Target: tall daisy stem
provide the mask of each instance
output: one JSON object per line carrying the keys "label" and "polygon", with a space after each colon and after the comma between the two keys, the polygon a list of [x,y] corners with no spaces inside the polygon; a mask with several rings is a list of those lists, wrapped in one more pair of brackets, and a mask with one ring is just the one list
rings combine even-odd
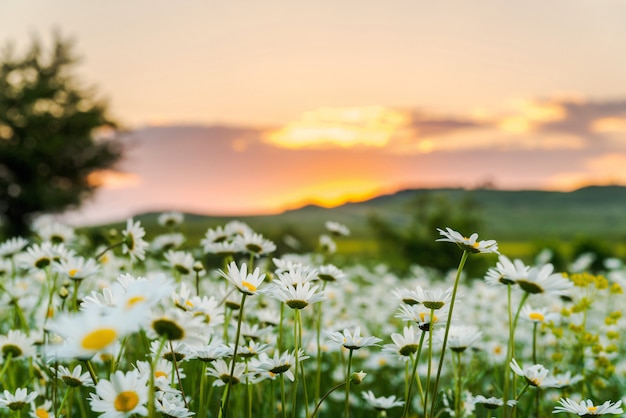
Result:
{"label": "tall daisy stem", "polygon": [[240,305],[238,321],[234,345],[231,368],[230,373],[230,378],[226,386],[222,404],[220,408],[219,414],[219,418],[226,417],[230,393],[231,383],[233,379],[236,362],[238,348],[238,344],[241,331],[241,326],[243,318],[243,311],[246,298],[246,293],[242,293],[241,303]]}
{"label": "tall daisy stem", "polygon": [[350,391],[351,369],[351,365],[353,353],[353,349],[349,349],[349,353],[347,369],[346,380],[345,402],[344,409],[344,418],[348,418],[349,416],[349,403]]}
{"label": "tall daisy stem", "polygon": [[430,415],[434,417],[434,410],[437,399],[437,392],[443,366],[449,332],[450,327],[453,315],[453,310],[462,271],[466,261],[470,253],[466,250],[464,250],[458,267],[450,303],[450,308],[446,324],[439,362],[433,392],[433,398],[431,402],[431,411]]}
{"label": "tall daisy stem", "polygon": [[[406,417],[410,409],[412,394],[412,390],[413,382],[417,379],[419,383],[419,376],[417,376],[417,368],[425,336],[425,332],[422,332],[420,339],[418,350],[415,357],[413,362],[413,366],[408,384],[408,387],[406,395],[404,410],[402,416],[402,418]],[[423,399],[423,392],[422,397]]]}

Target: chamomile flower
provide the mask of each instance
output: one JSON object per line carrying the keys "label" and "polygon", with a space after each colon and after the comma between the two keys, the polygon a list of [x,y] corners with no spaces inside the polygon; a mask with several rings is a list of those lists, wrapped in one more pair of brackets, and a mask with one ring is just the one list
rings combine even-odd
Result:
{"label": "chamomile flower", "polygon": [[28,244],[28,240],[22,237],[15,237],[9,239],[5,241],[0,244],[0,258],[11,258],[22,251]]}
{"label": "chamomile flower", "polygon": [[600,405],[594,405],[590,399],[584,400],[579,403],[568,398],[561,398],[559,402],[561,405],[554,407],[553,413],[559,413],[564,412],[576,414],[583,417],[601,416],[610,414],[615,415],[622,414],[623,410],[621,407],[621,400],[614,403],[607,401]]}
{"label": "chamomile flower", "polygon": [[181,225],[184,220],[184,214],[180,212],[172,211],[170,212],[166,212],[159,215],[157,219],[158,224],[162,226],[170,228]]}
{"label": "chamomile flower", "polygon": [[360,327],[357,326],[353,332],[352,332],[346,328],[343,332],[329,332],[328,335],[331,341],[333,341],[342,345],[346,348],[350,350],[354,350],[366,347],[378,345],[376,344],[383,340],[374,336],[366,337],[361,336],[361,332]]}
{"label": "chamomile flower", "polygon": [[327,221],[325,224],[325,228],[332,234],[336,236],[349,236],[350,234],[350,230],[344,225],[338,222],[331,221]]}
{"label": "chamomile flower", "polygon": [[553,273],[554,267],[552,264],[547,264],[541,267],[533,267],[528,271],[528,275],[524,278],[517,280],[517,284],[525,291],[531,294],[539,294],[544,293],[558,296],[565,295],[567,291],[573,287],[573,282],[564,277],[561,273]]}
{"label": "chamomile flower", "polygon": [[99,267],[94,259],[85,259],[82,257],[76,256],[53,263],[53,269],[59,273],[74,281],[81,281],[98,273],[99,271]]}
{"label": "chamomile flower", "polygon": [[101,417],[114,418],[124,418],[129,417],[135,414],[146,416],[148,411],[145,405],[148,399],[148,394],[147,379],[141,376],[137,370],[133,370],[126,373],[118,370],[110,377],[110,380],[101,379],[96,386],[96,393],[90,394],[90,404],[93,411],[105,413]]}
{"label": "chamomile flower", "polygon": [[65,345],[51,345],[46,348],[52,356],[63,358],[89,359],[96,353],[105,349],[130,332],[134,331],[134,321],[130,321],[122,315],[109,310],[109,314],[104,314],[97,310],[81,311],[76,314],[62,314],[50,321],[47,326],[48,330],[64,338]]}
{"label": "chamomile flower", "polygon": [[5,389],[3,395],[0,395],[0,407],[5,407],[15,411],[23,409],[26,405],[30,403],[36,399],[38,395],[37,392],[28,393],[28,390],[25,388],[17,388],[14,394]]}
{"label": "chamomile flower", "polygon": [[[259,358],[254,364],[254,368],[258,371],[263,371],[268,373],[270,378],[273,379],[282,374],[290,380],[294,382],[294,376],[291,370],[291,367],[296,364],[295,359],[295,352],[290,352],[286,351],[282,353],[275,351],[273,357],[269,357],[266,353],[262,353]],[[302,349],[299,349],[298,354],[298,361],[302,361],[309,358]]]}
{"label": "chamomile flower", "polygon": [[318,278],[323,281],[327,282],[331,282],[340,281],[346,278],[348,276],[342,270],[335,266],[331,264],[326,264],[328,265],[323,265],[318,268]]}
{"label": "chamomile flower", "polygon": [[219,387],[227,384],[234,385],[239,383],[243,380],[245,380],[248,375],[245,371],[247,366],[242,362],[234,364],[235,365],[232,377],[230,372],[231,368],[231,362],[227,363],[222,359],[218,359],[212,363],[210,368],[207,371],[207,375],[216,377],[217,379],[213,382],[213,386]]}
{"label": "chamomile flower", "polygon": [[31,404],[33,411],[30,412],[30,416],[33,418],[54,418],[55,416],[52,409],[53,404],[50,400],[46,400],[44,403],[38,406],[35,406],[33,401]]}
{"label": "chamomile flower", "polygon": [[446,228],[445,231],[437,227],[437,229],[444,238],[437,239],[436,241],[449,242],[453,243],[460,247],[463,250],[472,253],[494,253],[499,254],[497,242],[494,240],[478,241],[478,234],[474,233],[468,238],[450,228]]}
{"label": "chamomile flower", "polygon": [[438,310],[446,306],[450,303],[453,289],[451,288],[446,289],[445,291],[440,289],[430,290],[424,290],[421,286],[417,286],[415,291],[418,302],[422,304],[425,308],[430,309]]}
{"label": "chamomile flower", "polygon": [[555,322],[560,316],[558,313],[550,312],[549,313],[547,308],[533,308],[529,305],[525,305],[521,311],[521,318],[525,320],[529,321],[535,324]]}
{"label": "chamomile flower", "polygon": [[253,273],[247,274],[247,264],[244,262],[238,270],[237,265],[234,261],[229,264],[228,273],[226,273],[219,269],[219,274],[237,287],[240,292],[249,295],[255,295],[259,293],[258,287],[259,287],[265,278],[265,274],[261,274],[258,266]]}
{"label": "chamomile flower", "polygon": [[155,408],[164,418],[184,418],[191,417],[196,414],[188,410],[183,399],[181,394],[176,392],[160,392],[156,392]]}
{"label": "chamomile flower", "polygon": [[61,380],[67,385],[71,387],[93,387],[94,384],[90,375],[88,372],[82,373],[82,367],[79,363],[71,371],[66,367],[62,365],[58,366],[55,374],[57,378]]}
{"label": "chamomile flower", "polygon": [[531,366],[527,366],[522,369],[515,359],[511,359],[510,366],[514,373],[525,378],[526,381],[529,385],[537,387],[558,387],[558,382],[553,378],[547,378],[549,370],[539,363]]}
{"label": "chamomile flower", "polygon": [[[480,340],[483,333],[473,326],[451,325],[449,331],[447,343],[448,348],[455,352],[462,352]],[[443,342],[444,336],[443,331],[437,335],[438,342]]]}
{"label": "chamomile flower", "polygon": [[276,299],[284,303],[292,309],[303,309],[309,305],[323,300],[325,297],[323,290],[318,292],[318,285],[311,285],[311,282],[307,282],[303,283],[298,283],[295,287],[290,285],[289,286],[279,285],[271,287],[270,295]]}
{"label": "chamomile flower", "polygon": [[243,249],[243,251],[255,257],[257,257],[271,253],[276,250],[276,245],[271,241],[265,238],[260,234],[248,231],[244,231],[243,235],[239,235],[234,238],[233,242]]}
{"label": "chamomile flower", "polygon": [[584,379],[582,375],[578,374],[572,376],[570,371],[566,371],[566,372],[555,375],[554,378],[558,384],[558,388],[564,388],[576,384]]}
{"label": "chamomile flower", "polygon": [[129,254],[131,261],[138,260],[143,260],[145,257],[145,251],[149,244],[143,239],[145,232],[139,221],[135,222],[131,219],[128,219],[126,227],[122,234],[124,238],[122,249],[123,254]]}
{"label": "chamomile flower", "polygon": [[368,390],[369,391],[362,392],[362,396],[368,405],[374,409],[380,411],[386,410],[390,409],[394,407],[399,407],[404,405],[404,401],[399,401],[395,396],[383,397],[376,397],[372,391]]}
{"label": "chamomile flower", "polygon": [[402,360],[407,361],[419,348],[419,339],[418,333],[411,324],[410,326],[404,327],[402,335],[398,333],[393,333],[391,337],[394,343],[392,344],[385,344],[383,347],[383,351],[398,355]]}
{"label": "chamomile flower", "polygon": [[504,401],[500,398],[492,397],[487,398],[482,395],[477,395],[470,400],[474,404],[479,404],[483,405],[486,409],[496,409],[504,405]]}
{"label": "chamomile flower", "polygon": [[13,360],[34,357],[36,353],[35,348],[35,339],[25,334],[19,330],[9,330],[7,335],[0,335],[0,354],[5,362],[9,357]]}
{"label": "chamomile flower", "polygon": [[449,313],[449,307],[445,306],[441,309],[432,312],[432,317],[431,314],[431,309],[427,309],[423,305],[419,304],[420,305],[401,305],[399,308],[399,312],[394,316],[406,321],[411,321],[416,323],[422,332],[428,332],[432,325],[446,321]]}
{"label": "chamomile flower", "polygon": [[208,340],[208,336],[206,335],[207,329],[203,322],[202,318],[194,316],[187,312],[176,309],[170,309],[162,313],[155,314],[151,320],[150,333],[166,339],[170,341],[177,341],[189,344],[203,344]]}
{"label": "chamomile flower", "polygon": [[322,252],[329,254],[333,254],[337,251],[337,246],[333,239],[328,235],[324,234],[322,234],[319,238],[319,246]]}
{"label": "chamomile flower", "polygon": [[51,242],[45,242],[40,245],[36,244],[29,247],[18,256],[18,264],[24,268],[31,270],[43,269],[51,264],[56,254]]}
{"label": "chamomile flower", "polygon": [[42,222],[38,222],[35,226],[35,230],[38,236],[44,241],[50,242],[54,244],[71,242],[75,237],[75,233],[74,228],[50,219],[41,218]]}
{"label": "chamomile flower", "polygon": [[164,256],[170,267],[175,270],[182,275],[190,274],[193,270],[193,266],[195,261],[193,257],[190,253],[182,251],[175,251],[169,250]]}
{"label": "chamomile flower", "polygon": [[150,243],[150,249],[155,252],[159,252],[171,250],[179,248],[185,241],[185,236],[180,233],[169,233],[156,236]]}

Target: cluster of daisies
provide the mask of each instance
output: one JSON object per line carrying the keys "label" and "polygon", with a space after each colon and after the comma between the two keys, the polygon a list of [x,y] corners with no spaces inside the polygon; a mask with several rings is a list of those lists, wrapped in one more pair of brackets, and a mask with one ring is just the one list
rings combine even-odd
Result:
{"label": "cluster of daisies", "polygon": [[[460,249],[442,244],[442,251],[459,251],[460,264],[446,275],[414,265],[411,277],[398,277],[384,265],[335,265],[336,246],[351,232],[338,222],[327,222],[315,253],[274,256],[275,244],[237,220],[208,230],[198,246],[189,246],[180,230],[184,219],[181,213],[163,213],[158,222],[168,231],[149,239],[139,221],[130,220],[109,243],[93,249],[74,229],[45,217],[33,224],[33,238],[15,237],[0,243],[0,355],[0,408],[37,417],[84,416],[125,417],[256,416],[371,416],[372,409],[383,417],[393,408],[399,416],[508,416],[515,411],[520,417],[564,412],[580,416],[622,414],[621,400],[612,403],[606,395],[618,396],[626,373],[626,364],[620,361],[621,307],[616,298],[626,280],[626,269],[614,259],[605,277],[585,274],[585,261],[580,259],[571,275],[555,272],[546,253],[532,266],[499,254],[496,241],[479,241],[477,233],[467,237],[449,228],[438,230],[439,241],[456,244]],[[483,279],[464,277],[463,265],[480,253],[498,257]]]}

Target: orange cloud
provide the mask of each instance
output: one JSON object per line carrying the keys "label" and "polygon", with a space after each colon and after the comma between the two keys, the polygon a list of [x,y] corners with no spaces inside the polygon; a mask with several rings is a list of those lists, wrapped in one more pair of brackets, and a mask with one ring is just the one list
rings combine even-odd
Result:
{"label": "orange cloud", "polygon": [[130,188],[137,187],[143,183],[140,176],[136,174],[123,172],[112,170],[99,170],[89,174],[87,178],[88,183],[93,186],[115,189]]}
{"label": "orange cloud", "polygon": [[626,184],[626,174],[623,168],[626,164],[626,154],[610,153],[588,160],[585,165],[586,170],[575,172],[566,172],[558,174],[550,178],[547,184],[549,188],[564,190],[573,190],[584,186],[593,185],[603,185]]}
{"label": "orange cloud", "polygon": [[409,115],[405,112],[377,106],[370,107],[334,108],[322,108],[304,113],[299,119],[278,130],[270,132],[266,135],[266,141],[284,148],[316,148],[339,147],[343,148],[358,147],[384,147],[391,141],[393,137],[407,128],[410,119]]}

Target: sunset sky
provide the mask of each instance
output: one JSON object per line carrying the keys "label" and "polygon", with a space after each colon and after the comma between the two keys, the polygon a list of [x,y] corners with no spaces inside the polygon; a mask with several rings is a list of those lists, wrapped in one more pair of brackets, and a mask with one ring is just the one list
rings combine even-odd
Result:
{"label": "sunset sky", "polygon": [[48,41],[53,28],[75,39],[75,51],[83,58],[75,73],[109,100],[111,113],[131,132],[123,138],[129,147],[120,172],[101,175],[103,186],[93,200],[71,219],[81,223],[118,219],[141,211],[172,209],[221,214],[272,213],[309,202],[331,205],[410,187],[478,186],[489,182],[502,189],[535,188],[569,190],[588,184],[626,184],[626,1],[620,0],[483,1],[341,0],[243,2],[140,0],[122,1],[10,0],[0,3],[0,40],[24,48],[35,34]]}

